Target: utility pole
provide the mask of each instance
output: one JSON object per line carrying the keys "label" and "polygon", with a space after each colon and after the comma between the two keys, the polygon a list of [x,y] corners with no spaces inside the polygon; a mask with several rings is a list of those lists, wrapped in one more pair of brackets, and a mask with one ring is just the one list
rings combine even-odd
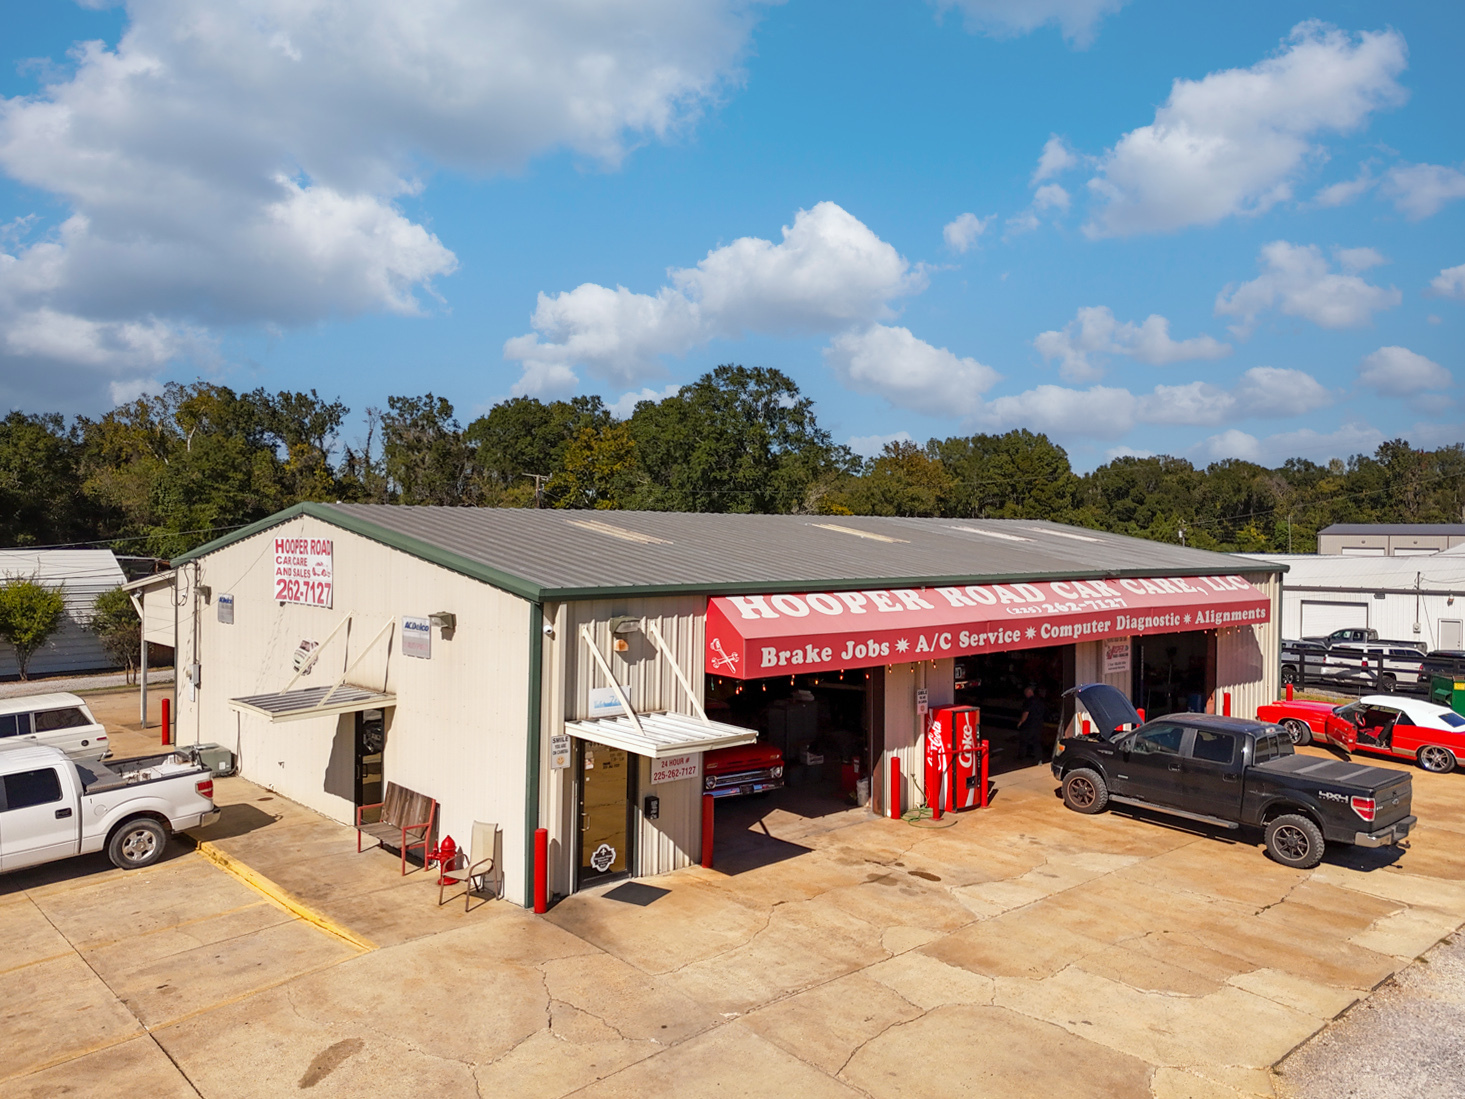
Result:
{"label": "utility pole", "polygon": [[522,476],[533,478],[535,483],[535,509],[543,509],[543,501],[542,484],[549,479],[549,475],[544,475],[532,473],[523,473]]}

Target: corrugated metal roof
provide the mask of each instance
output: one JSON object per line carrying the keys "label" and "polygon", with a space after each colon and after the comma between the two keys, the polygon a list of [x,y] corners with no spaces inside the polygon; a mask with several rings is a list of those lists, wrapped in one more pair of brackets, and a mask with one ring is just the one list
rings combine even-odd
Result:
{"label": "corrugated metal roof", "polygon": [[1444,535],[1465,536],[1465,524],[1348,524],[1340,523],[1331,525],[1320,530],[1318,534],[1345,535],[1412,535],[1431,536]]}
{"label": "corrugated metal roof", "polygon": [[[0,578],[19,577],[34,578],[49,586],[62,585],[66,615],[60,628],[31,658],[28,672],[33,676],[113,667],[113,661],[107,656],[98,637],[84,627],[92,618],[96,596],[123,584],[126,578],[111,550],[2,550],[0,554]],[[13,652],[9,645],[0,643],[0,678],[19,673]]]}
{"label": "corrugated metal roof", "polygon": [[1241,571],[1285,571],[1285,566],[1258,567],[1243,558],[1034,520],[988,520],[419,507],[348,504],[302,504],[177,559],[177,565],[304,513],[532,599],[680,592],[731,593],[755,591],[789,591],[1058,578],[1234,574]]}

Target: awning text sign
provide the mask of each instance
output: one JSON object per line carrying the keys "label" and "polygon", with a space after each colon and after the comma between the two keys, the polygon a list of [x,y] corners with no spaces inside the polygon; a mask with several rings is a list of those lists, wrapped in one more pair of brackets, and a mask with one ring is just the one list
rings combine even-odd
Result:
{"label": "awning text sign", "polygon": [[328,608],[332,607],[333,567],[332,540],[306,537],[276,537],[274,541],[274,597],[276,601]]}
{"label": "awning text sign", "polygon": [[771,675],[875,665],[1164,632],[1180,632],[1268,622],[1271,599],[1239,576],[1191,577],[1054,581],[927,588],[713,597],[708,606],[706,670],[709,674],[748,679]]}

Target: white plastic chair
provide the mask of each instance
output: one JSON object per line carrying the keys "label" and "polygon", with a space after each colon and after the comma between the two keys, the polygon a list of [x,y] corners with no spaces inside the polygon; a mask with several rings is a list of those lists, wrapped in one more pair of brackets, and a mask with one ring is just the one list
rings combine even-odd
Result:
{"label": "white plastic chair", "polygon": [[444,894],[447,887],[460,882],[464,884],[465,912],[469,910],[475,879],[479,880],[481,890],[483,881],[494,868],[498,827],[496,823],[474,822],[472,832],[468,864],[460,868],[445,868],[441,871],[439,886],[439,907],[444,903]]}

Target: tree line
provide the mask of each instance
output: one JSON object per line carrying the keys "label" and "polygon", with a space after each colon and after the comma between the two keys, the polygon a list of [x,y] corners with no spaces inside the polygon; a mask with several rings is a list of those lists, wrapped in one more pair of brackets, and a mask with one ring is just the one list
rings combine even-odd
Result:
{"label": "tree line", "polygon": [[1179,456],[1120,457],[1086,474],[1073,472],[1066,451],[1042,434],[1021,430],[889,444],[874,458],[860,458],[818,425],[812,401],[781,371],[725,364],[663,400],[640,402],[629,417],[618,420],[598,395],[548,402],[526,397],[505,400],[463,426],[450,402],[433,394],[387,397],[384,408],[366,408],[364,435],[348,442],[340,438],[349,408],[316,392],[239,392],[215,383],[172,384],[93,418],[12,412],[0,422],[0,547],[108,545],[128,554],[168,557],[302,500],[477,506],[1047,519],[1213,550],[1312,552],[1317,531],[1333,522],[1460,522],[1465,504],[1465,448],[1460,443],[1425,451],[1396,438],[1367,453],[1322,464],[1296,457],[1273,469],[1233,458],[1201,467]]}

